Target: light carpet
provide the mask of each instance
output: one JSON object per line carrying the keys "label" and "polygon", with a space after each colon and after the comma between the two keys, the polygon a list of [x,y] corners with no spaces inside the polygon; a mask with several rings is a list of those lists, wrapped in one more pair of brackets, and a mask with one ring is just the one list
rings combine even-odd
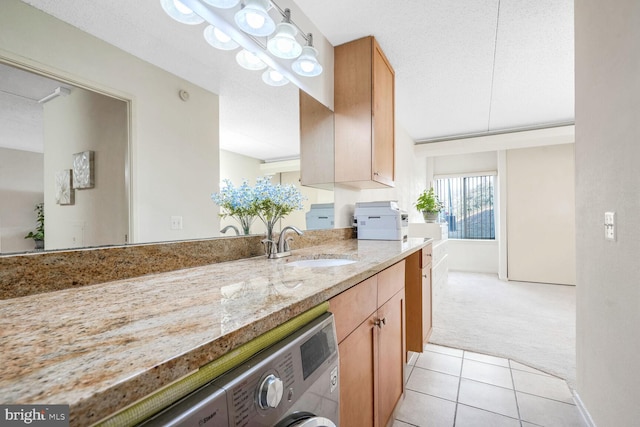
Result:
{"label": "light carpet", "polygon": [[568,286],[498,280],[497,275],[460,272],[450,272],[448,283],[433,289],[433,330],[430,343],[508,358],[564,379],[573,388],[575,384],[575,287]]}

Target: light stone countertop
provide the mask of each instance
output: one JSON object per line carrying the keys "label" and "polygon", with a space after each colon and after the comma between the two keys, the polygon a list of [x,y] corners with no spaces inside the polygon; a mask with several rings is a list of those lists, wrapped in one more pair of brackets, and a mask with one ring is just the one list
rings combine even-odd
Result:
{"label": "light stone countertop", "polygon": [[[406,241],[375,241],[350,239],[324,245],[294,250],[291,257],[275,260],[258,257],[192,268],[0,301],[0,403],[69,404],[71,425],[90,425],[192,372],[229,351],[347,289],[406,257],[429,243],[430,239],[410,239]],[[287,266],[299,258],[345,257],[359,261],[345,266],[308,268]]]}

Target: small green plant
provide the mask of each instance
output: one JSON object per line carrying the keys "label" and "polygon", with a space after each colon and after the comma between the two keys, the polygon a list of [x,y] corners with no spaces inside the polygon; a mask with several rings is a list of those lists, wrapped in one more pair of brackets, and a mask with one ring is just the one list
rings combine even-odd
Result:
{"label": "small green plant", "polygon": [[443,204],[439,200],[435,192],[433,186],[428,190],[424,190],[419,196],[415,205],[416,209],[422,212],[437,213],[443,208]]}
{"label": "small green plant", "polygon": [[25,239],[34,239],[34,241],[44,241],[44,203],[37,203],[34,210],[35,210],[37,214],[37,225],[35,233],[32,231],[28,233],[25,237]]}

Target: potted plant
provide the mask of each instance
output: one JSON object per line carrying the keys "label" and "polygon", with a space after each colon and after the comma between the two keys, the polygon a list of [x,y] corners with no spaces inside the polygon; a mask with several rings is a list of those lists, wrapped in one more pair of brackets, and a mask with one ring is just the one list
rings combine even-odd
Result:
{"label": "potted plant", "polygon": [[442,203],[439,200],[432,186],[429,190],[424,190],[419,196],[415,205],[416,209],[422,212],[424,218],[426,222],[436,222],[438,218],[439,213],[443,207]]}
{"label": "potted plant", "polygon": [[32,231],[25,236],[25,240],[30,238],[35,241],[35,249],[39,250],[44,249],[44,203],[37,203],[34,210],[35,210],[37,214],[37,225],[35,233]]}

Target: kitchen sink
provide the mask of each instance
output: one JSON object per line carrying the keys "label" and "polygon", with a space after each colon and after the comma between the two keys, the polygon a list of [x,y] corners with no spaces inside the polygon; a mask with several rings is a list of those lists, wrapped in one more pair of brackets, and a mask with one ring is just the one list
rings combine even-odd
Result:
{"label": "kitchen sink", "polygon": [[349,259],[337,258],[318,258],[314,259],[301,259],[293,261],[287,263],[288,266],[297,267],[330,267],[341,266],[355,263],[357,261]]}

